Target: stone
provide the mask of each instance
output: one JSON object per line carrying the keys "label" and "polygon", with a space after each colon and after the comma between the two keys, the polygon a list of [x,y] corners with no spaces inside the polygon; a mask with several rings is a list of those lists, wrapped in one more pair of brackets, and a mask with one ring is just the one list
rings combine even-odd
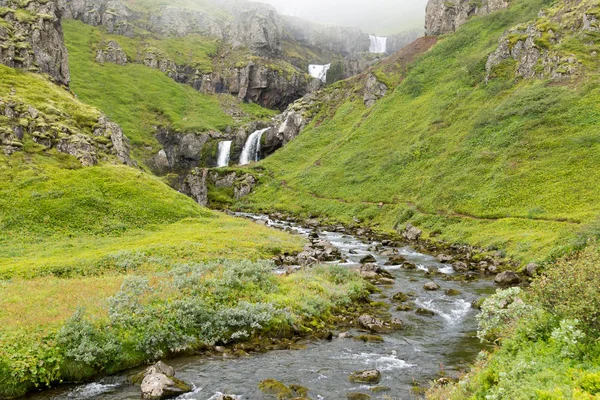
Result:
{"label": "stone", "polygon": [[180,395],[191,391],[192,390],[191,386],[182,381],[177,379],[174,377],[175,373],[173,368],[160,361],[148,368],[143,373],[143,378],[140,387],[143,399],[164,399]]}
{"label": "stone", "polygon": [[423,287],[425,290],[430,291],[435,291],[440,289],[439,285],[438,285],[434,282],[427,282]]}
{"label": "stone", "polygon": [[405,230],[402,234],[402,236],[406,239],[411,241],[415,241],[419,239],[422,234],[422,231],[411,224],[407,224]]}
{"label": "stone", "polygon": [[384,264],[386,265],[401,265],[406,262],[406,259],[402,256],[397,255],[399,256],[393,255],[395,256],[390,256],[389,260]]}
{"label": "stone", "polygon": [[370,330],[376,332],[382,332],[387,330],[385,326],[383,321],[367,314],[363,314],[358,318],[358,322],[359,326],[365,329]]}
{"label": "stone", "polygon": [[119,65],[126,65],[128,60],[125,52],[117,41],[111,40],[103,47],[98,50],[95,58],[96,62],[103,64],[107,62],[113,63]]}
{"label": "stone", "polygon": [[525,268],[525,272],[527,276],[531,277],[535,276],[539,267],[536,263],[529,263]]}
{"label": "stone", "polygon": [[443,263],[449,263],[453,261],[454,257],[450,255],[443,254],[439,254],[436,258],[438,262]]}
{"label": "stone", "polygon": [[354,339],[368,343],[377,343],[384,342],[384,340],[381,336],[377,335],[366,334],[364,335],[360,335],[355,337]]}
{"label": "stone", "polygon": [[366,370],[360,371],[354,373],[350,375],[349,380],[352,382],[356,383],[375,384],[379,383],[381,379],[381,372],[378,370]]}
{"label": "stone", "polygon": [[397,292],[399,293],[394,294],[392,298],[392,300],[400,302],[405,302],[408,300],[408,296],[405,294],[401,292]]}
{"label": "stone", "polygon": [[358,392],[351,392],[346,394],[346,398],[349,400],[370,400],[372,397],[366,394]]}
{"label": "stone", "polygon": [[369,254],[361,258],[360,263],[363,264],[371,263],[375,263],[377,262],[374,256]]}
{"label": "stone", "polygon": [[409,270],[413,270],[417,268],[416,264],[409,262],[404,262],[401,266],[401,268]]}
{"label": "stone", "polygon": [[465,272],[469,270],[469,269],[468,265],[464,262],[459,261],[452,264],[453,269],[458,272]]}
{"label": "stone", "polygon": [[444,293],[448,296],[457,296],[461,294],[462,293],[458,290],[454,289],[447,289]]}
{"label": "stone", "polygon": [[416,314],[422,316],[434,316],[435,314],[436,313],[432,311],[427,309],[421,308],[417,308],[415,311]]}
{"label": "stone", "polygon": [[494,278],[495,283],[502,285],[512,285],[519,284],[521,281],[520,277],[513,271],[504,271],[495,276],[495,280]]}

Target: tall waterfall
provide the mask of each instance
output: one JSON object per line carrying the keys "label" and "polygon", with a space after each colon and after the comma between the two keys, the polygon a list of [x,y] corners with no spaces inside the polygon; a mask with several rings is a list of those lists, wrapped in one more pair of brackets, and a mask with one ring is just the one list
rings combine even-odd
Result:
{"label": "tall waterfall", "polygon": [[370,43],[369,52],[372,53],[386,53],[387,49],[387,37],[380,37],[372,35],[369,35],[370,39]]}
{"label": "tall waterfall", "polygon": [[315,65],[311,64],[310,66],[309,64],[309,74],[313,77],[319,79],[324,82],[326,82],[327,73],[330,68],[331,64],[323,65]]}
{"label": "tall waterfall", "polygon": [[248,138],[243,148],[240,158],[239,165],[245,165],[254,162],[259,161],[260,157],[261,141],[263,134],[270,128],[265,128],[265,129],[254,131]]}
{"label": "tall waterfall", "polygon": [[229,165],[232,141],[222,141],[218,143],[218,148],[217,167],[225,167]]}

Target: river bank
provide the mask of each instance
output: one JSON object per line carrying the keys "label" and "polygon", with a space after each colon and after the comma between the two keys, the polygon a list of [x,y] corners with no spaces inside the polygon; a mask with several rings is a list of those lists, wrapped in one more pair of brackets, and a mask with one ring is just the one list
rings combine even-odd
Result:
{"label": "river bank", "polygon": [[[218,352],[213,349],[202,355],[168,361],[178,370],[178,377],[195,384],[196,392],[181,398],[208,399],[218,392],[241,395],[249,399],[266,398],[257,385],[265,379],[275,379],[287,385],[294,384],[308,388],[310,398],[339,398],[339,394],[361,393],[378,399],[384,396],[412,395],[421,386],[429,387],[429,381],[439,377],[441,365],[445,375],[455,376],[467,367],[482,346],[474,336],[476,311],[470,303],[494,291],[494,284],[484,275],[479,273],[476,280],[456,279],[467,273],[456,273],[450,264],[441,263],[433,256],[420,253],[407,246],[393,247],[397,243],[358,239],[345,233],[309,229],[284,221],[275,221],[263,216],[247,216],[269,226],[290,230],[306,236],[317,234],[312,240],[327,241],[337,248],[343,261],[341,267],[347,270],[360,268],[360,261],[371,254],[375,263],[394,277],[394,281],[379,287],[379,292],[371,296],[373,308],[369,311],[376,318],[397,318],[403,321],[403,329],[380,333],[372,332],[357,325],[356,315],[350,323],[332,328],[331,341],[299,339],[282,346],[273,345],[270,352],[259,354],[244,350],[244,354],[236,347],[222,349]],[[64,399],[69,398],[92,399],[129,399],[139,395],[139,389],[126,383],[126,376],[122,375],[87,385],[61,389],[43,394],[35,399]],[[372,386],[352,384],[347,380],[350,373],[374,367],[382,372],[381,384]],[[406,269],[399,265],[384,265],[400,257],[415,265],[415,269]],[[439,290],[429,291],[424,289],[425,284],[432,282],[439,286]],[[285,276],[289,266],[280,266],[276,271]],[[404,301],[397,301],[399,292],[407,296]]]}

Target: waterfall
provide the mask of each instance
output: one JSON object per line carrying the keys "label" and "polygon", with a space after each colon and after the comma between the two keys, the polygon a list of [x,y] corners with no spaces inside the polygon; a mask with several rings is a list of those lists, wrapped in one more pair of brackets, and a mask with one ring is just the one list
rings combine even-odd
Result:
{"label": "waterfall", "polygon": [[309,74],[313,77],[319,79],[324,82],[326,82],[327,72],[332,64],[322,65],[316,65],[312,64],[310,65],[309,66]]}
{"label": "waterfall", "polygon": [[225,167],[229,165],[232,141],[222,141],[218,143],[218,148],[217,167]]}
{"label": "waterfall", "polygon": [[243,148],[240,158],[239,165],[245,165],[254,162],[259,161],[260,157],[261,141],[264,131],[265,132],[270,128],[265,128],[265,129],[254,131],[248,138]]}
{"label": "waterfall", "polygon": [[370,39],[370,43],[369,52],[372,53],[386,53],[387,49],[387,37],[380,37],[372,35],[369,35]]}

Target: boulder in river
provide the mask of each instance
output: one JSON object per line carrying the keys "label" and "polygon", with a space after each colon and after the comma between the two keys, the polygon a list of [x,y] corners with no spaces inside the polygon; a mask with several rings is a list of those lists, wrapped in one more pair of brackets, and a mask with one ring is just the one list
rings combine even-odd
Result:
{"label": "boulder in river", "polygon": [[436,290],[440,289],[439,285],[438,285],[434,282],[427,282],[423,287],[425,290],[430,291],[436,291]]}
{"label": "boulder in river", "polygon": [[432,311],[424,308],[419,308],[415,310],[415,312],[417,315],[426,316],[434,316],[435,314],[436,313]]}
{"label": "boulder in river", "polygon": [[403,262],[401,268],[409,270],[413,270],[417,268],[416,264],[409,262]]}
{"label": "boulder in river", "polygon": [[376,263],[376,260],[374,256],[370,254],[365,256],[360,260],[360,264],[375,263]]}
{"label": "boulder in river", "polygon": [[367,314],[363,314],[358,318],[358,322],[359,326],[365,329],[376,332],[380,332],[388,330],[385,326],[383,321]]}
{"label": "boulder in river", "polygon": [[349,400],[368,400],[372,399],[372,397],[366,394],[358,392],[349,392],[351,393],[347,393],[346,398]]}
{"label": "boulder in river", "polygon": [[512,285],[520,283],[521,281],[520,277],[514,272],[512,271],[506,271],[499,273],[495,278],[495,283],[502,285]]}
{"label": "boulder in river", "polygon": [[392,300],[400,302],[405,302],[408,300],[408,296],[405,294],[401,292],[397,292],[399,293],[394,294],[392,298]]}
{"label": "boulder in river", "polygon": [[392,255],[394,256],[390,256],[389,260],[384,264],[386,265],[401,265],[406,262],[406,260],[403,256],[397,255]]}
{"label": "boulder in river", "polygon": [[453,269],[458,272],[465,272],[469,270],[469,269],[468,265],[464,262],[460,262],[460,261],[452,264]]}
{"label": "boulder in river", "polygon": [[349,380],[352,382],[359,383],[376,384],[380,382],[381,378],[381,372],[378,370],[366,370],[360,371],[354,373],[349,376]]}
{"label": "boulder in river", "polygon": [[190,385],[174,377],[174,369],[161,361],[148,368],[142,373],[143,378],[140,387],[142,394],[142,398],[147,399],[164,399],[180,395],[191,391],[192,389]]}

